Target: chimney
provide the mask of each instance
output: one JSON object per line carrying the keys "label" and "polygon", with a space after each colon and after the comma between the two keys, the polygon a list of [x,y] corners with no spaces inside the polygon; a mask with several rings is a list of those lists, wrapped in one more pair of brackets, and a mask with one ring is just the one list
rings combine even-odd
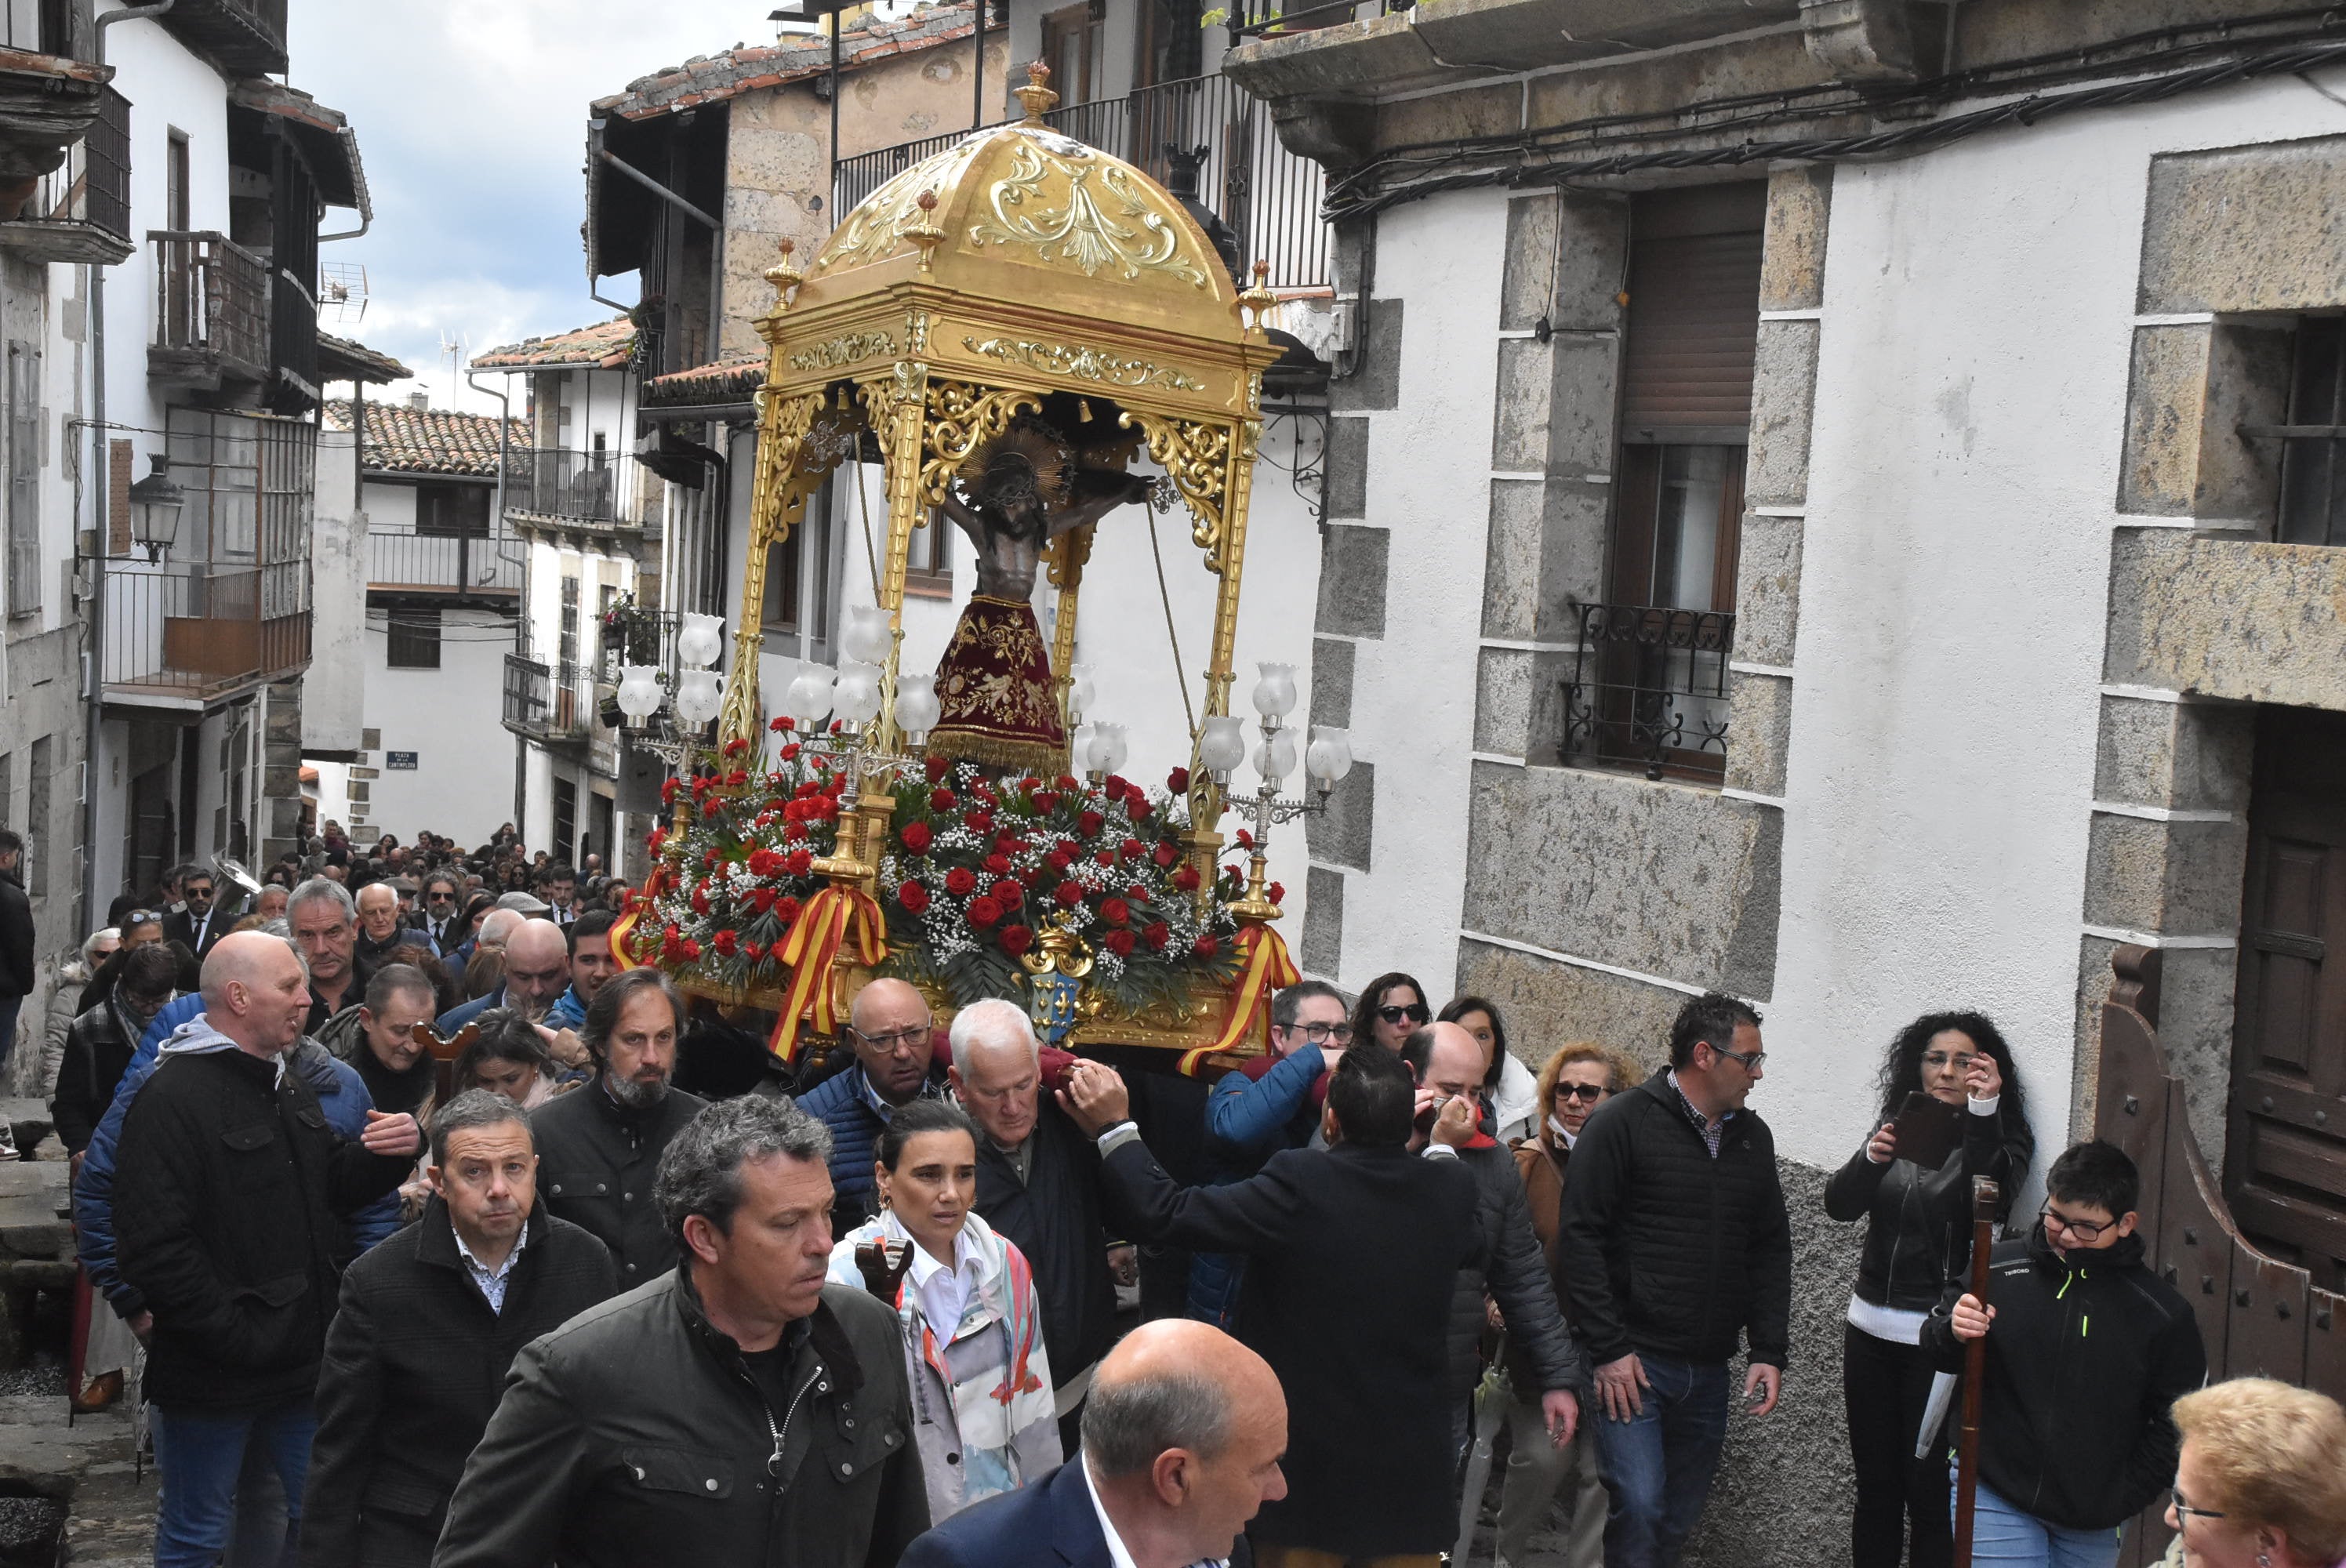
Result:
{"label": "chimney", "polygon": [[419,413],[429,412],[429,392],[420,390],[412,392],[406,397],[407,407],[412,411]]}

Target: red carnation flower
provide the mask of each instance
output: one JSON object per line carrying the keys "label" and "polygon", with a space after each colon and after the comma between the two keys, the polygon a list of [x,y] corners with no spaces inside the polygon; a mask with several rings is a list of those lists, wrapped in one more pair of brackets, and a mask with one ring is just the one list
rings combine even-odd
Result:
{"label": "red carnation flower", "polygon": [[933,783],[943,778],[952,765],[946,758],[933,754],[923,758],[923,767],[927,779]]}
{"label": "red carnation flower", "polygon": [[1085,891],[1080,884],[1072,881],[1066,881],[1059,883],[1054,891],[1054,899],[1063,907],[1073,908],[1082,901]]}
{"label": "red carnation flower", "polygon": [[710,905],[705,883],[695,888],[690,897],[689,903],[694,914],[705,915],[709,912]]}
{"label": "red carnation flower", "polygon": [[793,720],[786,715],[776,718],[770,722],[770,730],[778,733],[786,732],[793,727]]}
{"label": "red carnation flower", "polygon": [[1219,946],[1219,940],[1211,934],[1203,934],[1197,939],[1192,949],[1195,955],[1200,958],[1210,959],[1218,954]]}
{"label": "red carnation flower", "polygon": [[787,841],[797,842],[806,840],[810,832],[801,821],[790,821],[784,827],[784,837]]}
{"label": "red carnation flower", "polygon": [[661,797],[664,804],[672,805],[679,788],[679,780],[673,776],[663,782],[661,789]]}
{"label": "red carnation flower", "polygon": [[702,955],[702,951],[698,942],[691,939],[686,939],[682,944],[683,954],[686,961],[697,962]]}
{"label": "red carnation flower", "polygon": [[1128,921],[1130,913],[1129,906],[1123,899],[1111,897],[1103,903],[1100,911],[1102,917],[1111,924],[1123,925]]}
{"label": "red carnation flower", "polygon": [[1170,792],[1176,795],[1185,794],[1189,785],[1189,774],[1187,767],[1177,767],[1169,772],[1168,779],[1168,787]]}
{"label": "red carnation flower", "polygon": [[802,848],[790,851],[786,859],[786,868],[792,876],[805,876],[811,871],[812,857],[810,850]]}
{"label": "red carnation flower", "polygon": [[932,791],[929,801],[932,811],[940,814],[953,810],[957,803],[957,799],[951,789],[940,787]]}
{"label": "red carnation flower", "polygon": [[1193,891],[1199,886],[1200,877],[1195,866],[1184,864],[1170,878],[1174,886],[1184,891]]}
{"label": "red carnation flower", "polygon": [[1098,834],[1105,825],[1106,818],[1096,810],[1086,809],[1079,815],[1079,832],[1086,838]]}
{"label": "red carnation flower", "polygon": [[1282,883],[1275,881],[1270,883],[1267,891],[1270,901],[1275,903],[1284,902],[1285,891]]}
{"label": "red carnation flower", "polygon": [[1119,929],[1108,932],[1103,940],[1105,946],[1109,952],[1120,957],[1129,956],[1134,948],[1137,940],[1130,930]]}
{"label": "red carnation flower", "polygon": [[981,929],[990,927],[1002,918],[1005,911],[1003,906],[989,897],[979,897],[971,901],[967,909],[967,916],[973,925]]}
{"label": "red carnation flower", "polygon": [[927,890],[921,882],[907,880],[900,886],[896,897],[901,906],[912,914],[919,915],[929,907],[931,900]]}
{"label": "red carnation flower", "polygon": [[1252,849],[1254,842],[1252,832],[1245,828],[1240,828],[1236,830],[1235,840],[1238,846],[1244,849]]}
{"label": "red carnation flower", "polygon": [[657,828],[648,833],[646,840],[646,845],[648,851],[655,855],[660,853],[666,843],[668,835],[666,828]]}
{"label": "red carnation flower", "polygon": [[995,881],[987,891],[987,896],[1006,909],[1017,907],[1024,901],[1024,890],[1019,883],[1006,877]]}
{"label": "red carnation flower", "polygon": [[783,856],[770,850],[761,848],[752,851],[748,860],[749,868],[752,874],[760,878],[770,878],[782,867]]}
{"label": "red carnation flower", "polygon": [[719,955],[729,957],[737,953],[739,945],[738,932],[730,929],[724,929],[717,932],[713,940],[713,944]]}
{"label": "red carnation flower", "polygon": [[727,741],[723,748],[723,754],[728,757],[736,757],[748,750],[749,741],[742,738],[734,738]]}
{"label": "red carnation flower", "polygon": [[945,890],[955,897],[966,897],[975,891],[976,881],[974,874],[965,867],[954,867],[948,872],[945,881]]}
{"label": "red carnation flower", "polygon": [[753,964],[757,963],[764,958],[766,950],[761,944],[748,940],[740,943],[741,954]]}
{"label": "red carnation flower", "polygon": [[1062,774],[1056,781],[1060,789],[1073,791],[1081,788],[1077,779],[1071,774]]}
{"label": "red carnation flower", "polygon": [[752,889],[747,896],[747,901],[753,910],[760,913],[770,911],[775,903],[777,895],[771,888]]}
{"label": "red carnation flower", "polygon": [[797,899],[785,896],[776,901],[771,911],[777,921],[786,928],[794,922],[801,911],[801,904]]}
{"label": "red carnation flower", "polygon": [[900,833],[900,842],[904,850],[913,855],[925,855],[933,841],[933,831],[925,823],[913,822],[906,825]]}
{"label": "red carnation flower", "polygon": [[1013,924],[1002,928],[998,933],[997,940],[1005,952],[1014,956],[1024,954],[1032,946],[1033,933],[1025,925]]}
{"label": "red carnation flower", "polygon": [[996,877],[1007,875],[1011,869],[1011,863],[1005,854],[998,852],[988,857],[984,863],[984,869]]}
{"label": "red carnation flower", "polygon": [[1168,841],[1159,843],[1155,850],[1153,858],[1160,867],[1171,867],[1179,857],[1179,852],[1176,845]]}
{"label": "red carnation flower", "polygon": [[1169,928],[1164,921],[1151,922],[1143,930],[1142,938],[1152,951],[1162,952],[1169,940]]}

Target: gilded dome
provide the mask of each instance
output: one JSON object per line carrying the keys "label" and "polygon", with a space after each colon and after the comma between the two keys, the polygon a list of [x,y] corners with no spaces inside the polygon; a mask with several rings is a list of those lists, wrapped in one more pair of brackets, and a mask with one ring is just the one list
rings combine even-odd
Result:
{"label": "gilded dome", "polygon": [[[1057,132],[1031,113],[1026,120],[982,129],[885,182],[836,227],[806,272],[793,315],[919,280],[981,299],[1047,301],[1054,313],[1154,325],[1212,341],[1236,343],[1243,337],[1235,285],[1201,229],[1163,187],[1130,163]],[[1029,87],[1019,91],[1033,110],[1048,92]]]}

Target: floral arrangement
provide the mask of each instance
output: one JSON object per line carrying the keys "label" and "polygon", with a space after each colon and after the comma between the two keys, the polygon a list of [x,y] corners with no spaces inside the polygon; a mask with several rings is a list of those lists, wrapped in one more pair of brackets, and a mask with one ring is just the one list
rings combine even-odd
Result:
{"label": "floral arrangement", "polygon": [[[1229,904],[1244,892],[1239,869],[1224,866],[1200,902],[1200,871],[1181,854],[1188,776],[1178,769],[1155,795],[1127,780],[1002,775],[933,755],[895,778],[885,842],[873,850],[888,951],[879,972],[943,987],[960,1006],[985,997],[1021,998],[1022,959],[1035,950],[1041,931],[1055,920],[1077,937],[1094,958],[1089,981],[1128,1013],[1183,998],[1198,979],[1228,984],[1241,958]],[[679,789],[691,791],[690,856],[648,890],[634,939],[638,955],[744,990],[778,990],[790,976],[780,952],[809,902],[829,884],[813,866],[836,850],[849,779],[826,756],[799,745],[783,718],[777,765],[752,774],[748,741],[729,742],[716,771],[667,785],[671,806]],[[665,829],[649,840],[656,854],[668,845]]]}

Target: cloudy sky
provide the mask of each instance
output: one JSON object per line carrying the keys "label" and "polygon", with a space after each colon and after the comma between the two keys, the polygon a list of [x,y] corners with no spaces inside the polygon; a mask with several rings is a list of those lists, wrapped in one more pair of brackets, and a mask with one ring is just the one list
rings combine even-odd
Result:
{"label": "cloudy sky", "polygon": [[[771,0],[408,0],[387,5],[352,0],[293,0],[290,25],[291,83],[352,117],[374,200],[374,225],[367,236],[322,247],[321,260],[364,265],[372,295],[362,320],[321,322],[327,331],[355,338],[407,363],[428,387],[435,406],[495,407],[452,380],[443,341],[463,341],[469,356],[521,338],[581,326],[608,314],[588,298],[578,230],[584,216],[582,168],[587,101],[688,56],[772,38]],[[636,283],[631,277],[603,288],[607,296],[631,301]]]}

